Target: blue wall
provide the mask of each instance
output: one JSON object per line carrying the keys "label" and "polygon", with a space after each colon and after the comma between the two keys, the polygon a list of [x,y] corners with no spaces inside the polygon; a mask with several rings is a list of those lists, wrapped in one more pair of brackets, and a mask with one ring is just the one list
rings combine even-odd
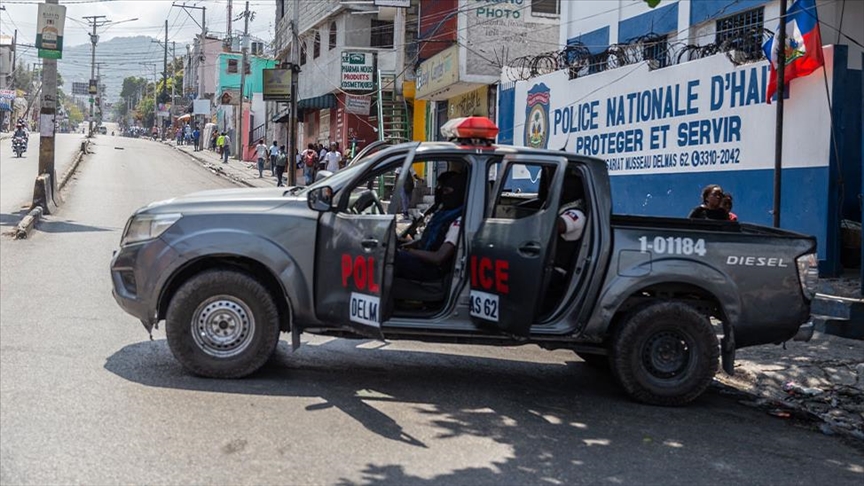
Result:
{"label": "blue wall", "polygon": [[497,111],[498,115],[497,125],[499,126],[500,130],[498,137],[498,143],[505,144],[512,144],[514,137],[514,119],[515,97],[515,84],[505,88],[502,86],[498,91],[498,107]]}
{"label": "blue wall", "polygon": [[568,39],[568,45],[573,43],[580,42],[587,47],[592,54],[597,54],[604,51],[610,45],[610,40],[609,27],[608,26]]}
{"label": "blue wall", "polygon": [[726,17],[736,13],[764,5],[770,0],[693,0],[691,3],[690,24],[695,25],[712,19]]}
{"label": "blue wall", "polygon": [[643,14],[619,22],[618,43],[625,43],[635,38],[650,33],[661,34],[665,34],[678,31],[678,2],[674,4],[652,10]]}

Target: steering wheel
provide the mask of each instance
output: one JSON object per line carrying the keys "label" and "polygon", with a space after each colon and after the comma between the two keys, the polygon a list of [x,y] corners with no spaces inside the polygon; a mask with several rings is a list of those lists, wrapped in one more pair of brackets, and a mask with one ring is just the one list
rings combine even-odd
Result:
{"label": "steering wheel", "polygon": [[384,214],[383,206],[378,198],[377,194],[373,190],[365,189],[358,197],[351,207],[351,212],[355,214],[361,214],[373,205],[378,212],[372,214]]}

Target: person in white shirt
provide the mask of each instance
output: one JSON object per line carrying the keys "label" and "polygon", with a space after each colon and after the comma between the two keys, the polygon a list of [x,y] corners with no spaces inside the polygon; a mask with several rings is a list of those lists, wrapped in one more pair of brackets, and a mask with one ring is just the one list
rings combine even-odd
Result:
{"label": "person in white shirt", "polygon": [[326,170],[336,173],[340,169],[340,165],[342,161],[342,154],[338,150],[335,142],[331,143],[330,150],[326,153],[325,157],[326,161]]}
{"label": "person in white shirt", "polygon": [[258,144],[256,146],[257,163],[257,167],[259,172],[259,178],[263,178],[263,174],[265,159],[267,156],[267,147],[265,143],[264,144],[264,139],[260,139]]}
{"label": "person in white shirt", "polygon": [[278,157],[280,153],[280,149],[278,145],[275,139],[269,149],[269,153],[270,157],[269,156],[271,175],[275,177],[275,167]]}

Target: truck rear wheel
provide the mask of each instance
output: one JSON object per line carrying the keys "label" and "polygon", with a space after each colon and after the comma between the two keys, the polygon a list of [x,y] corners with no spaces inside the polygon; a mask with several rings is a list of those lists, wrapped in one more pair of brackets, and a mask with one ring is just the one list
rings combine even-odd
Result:
{"label": "truck rear wheel", "polygon": [[675,302],[665,302],[643,307],[628,317],[613,338],[611,364],[614,373],[623,387],[634,399],[648,404],[672,406],[685,405],[701,395],[711,382],[717,370],[719,353],[718,341],[708,318],[686,304]]}
{"label": "truck rear wheel", "polygon": [[258,280],[244,273],[231,270],[210,270],[192,277],[180,287],[172,299],[167,312],[166,332],[169,346],[174,356],[188,371],[201,376],[217,378],[236,378],[248,375],[261,367],[273,353],[278,342],[280,328],[278,311],[272,295]]}

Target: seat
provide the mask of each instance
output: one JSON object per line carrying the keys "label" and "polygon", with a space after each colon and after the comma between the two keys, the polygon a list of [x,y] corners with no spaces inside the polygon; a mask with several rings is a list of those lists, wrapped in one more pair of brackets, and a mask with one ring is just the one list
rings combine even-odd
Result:
{"label": "seat", "polygon": [[446,275],[440,279],[431,281],[423,281],[400,278],[394,278],[392,288],[392,295],[394,299],[401,300],[428,302],[439,302],[446,299],[447,289],[447,284],[450,275]]}

